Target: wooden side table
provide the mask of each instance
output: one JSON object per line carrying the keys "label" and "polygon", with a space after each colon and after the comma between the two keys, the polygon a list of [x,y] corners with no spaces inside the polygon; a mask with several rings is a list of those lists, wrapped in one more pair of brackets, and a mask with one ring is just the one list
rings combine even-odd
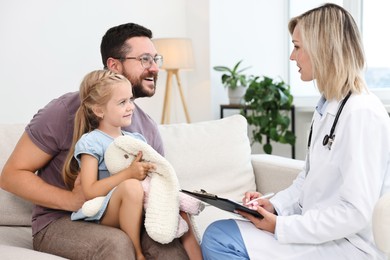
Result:
{"label": "wooden side table", "polygon": [[220,107],[220,118],[223,118],[224,116],[224,110],[226,109],[243,110],[245,115],[246,115],[247,111],[247,107],[245,105],[237,104],[221,104]]}

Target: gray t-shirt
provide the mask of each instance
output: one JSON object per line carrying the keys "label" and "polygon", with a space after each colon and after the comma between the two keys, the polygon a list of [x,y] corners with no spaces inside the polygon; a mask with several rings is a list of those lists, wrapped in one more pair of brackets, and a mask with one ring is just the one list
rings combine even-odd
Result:
{"label": "gray t-shirt", "polygon": [[[65,185],[62,178],[62,168],[72,142],[74,121],[75,114],[80,104],[79,96],[79,92],[71,92],[53,100],[42,109],[40,109],[27,126],[25,130],[35,145],[45,152],[53,156],[52,160],[44,167],[38,171],[38,175],[46,182],[55,186],[66,189]],[[132,120],[132,124],[128,127],[124,128],[125,131],[132,132],[137,132],[143,135],[148,143],[158,152],[162,155],[164,155],[162,139],[158,131],[157,124],[141,109],[136,104]],[[32,219],[32,229],[34,235],[53,221],[65,215],[70,215],[70,212],[47,208],[37,205],[33,208]]]}

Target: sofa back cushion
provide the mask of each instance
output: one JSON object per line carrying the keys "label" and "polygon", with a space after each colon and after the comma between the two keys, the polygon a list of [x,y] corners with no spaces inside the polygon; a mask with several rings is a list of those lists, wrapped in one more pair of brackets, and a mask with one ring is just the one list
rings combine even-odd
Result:
{"label": "sofa back cushion", "polygon": [[[172,164],[176,171],[180,182],[181,188],[189,190],[197,190],[202,189],[221,196],[240,201],[245,191],[255,190],[255,181],[251,161],[251,150],[247,132],[247,123],[245,117],[238,115],[222,119],[189,124],[179,124],[159,125],[165,148],[166,157]],[[0,189],[0,225],[11,225],[31,226],[31,218],[32,204],[12,194]],[[0,153],[0,169],[2,170],[4,165],[24,130],[25,124],[0,124],[0,138],[1,142]]]}
{"label": "sofa back cushion", "polygon": [[247,131],[247,121],[242,115],[234,115],[223,119],[187,124],[176,124],[160,125],[159,128],[163,140],[166,158],[173,165],[179,180],[182,189],[191,190],[189,191],[203,189],[210,193],[238,201],[240,201],[247,190],[255,190],[255,182],[253,170],[251,163],[251,149]]}
{"label": "sofa back cushion", "polygon": [[[26,226],[31,226],[31,219],[32,205],[31,203],[16,196],[1,189],[0,190],[0,225],[4,225],[11,226],[15,225]],[[9,156],[12,152],[15,146],[23,132],[26,124],[0,124],[0,138],[1,142],[0,153],[0,174],[1,174],[3,167]]]}

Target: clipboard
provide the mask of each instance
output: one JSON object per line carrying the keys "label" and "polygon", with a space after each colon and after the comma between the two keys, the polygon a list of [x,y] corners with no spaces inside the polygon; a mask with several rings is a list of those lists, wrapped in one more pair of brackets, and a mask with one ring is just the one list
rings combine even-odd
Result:
{"label": "clipboard", "polygon": [[181,189],[180,191],[188,195],[196,198],[211,205],[223,210],[231,212],[237,214],[239,214],[234,211],[238,210],[246,212],[258,218],[263,218],[263,216],[258,212],[254,210],[248,208],[236,202],[229,199],[219,197],[216,195],[207,192],[201,189],[200,191],[194,191],[192,192],[187,190]]}

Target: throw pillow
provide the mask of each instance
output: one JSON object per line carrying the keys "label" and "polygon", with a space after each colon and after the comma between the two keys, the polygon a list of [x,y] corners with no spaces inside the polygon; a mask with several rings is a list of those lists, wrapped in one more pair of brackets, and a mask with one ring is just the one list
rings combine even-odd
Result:
{"label": "throw pillow", "polygon": [[240,201],[246,191],[256,189],[253,169],[251,163],[251,150],[246,119],[240,115],[235,115],[226,118],[189,124],[184,123],[180,124],[174,124],[160,125],[159,128],[163,140],[166,158],[172,165],[177,173],[181,188],[192,191],[203,189],[210,193],[213,193],[233,200]]}

